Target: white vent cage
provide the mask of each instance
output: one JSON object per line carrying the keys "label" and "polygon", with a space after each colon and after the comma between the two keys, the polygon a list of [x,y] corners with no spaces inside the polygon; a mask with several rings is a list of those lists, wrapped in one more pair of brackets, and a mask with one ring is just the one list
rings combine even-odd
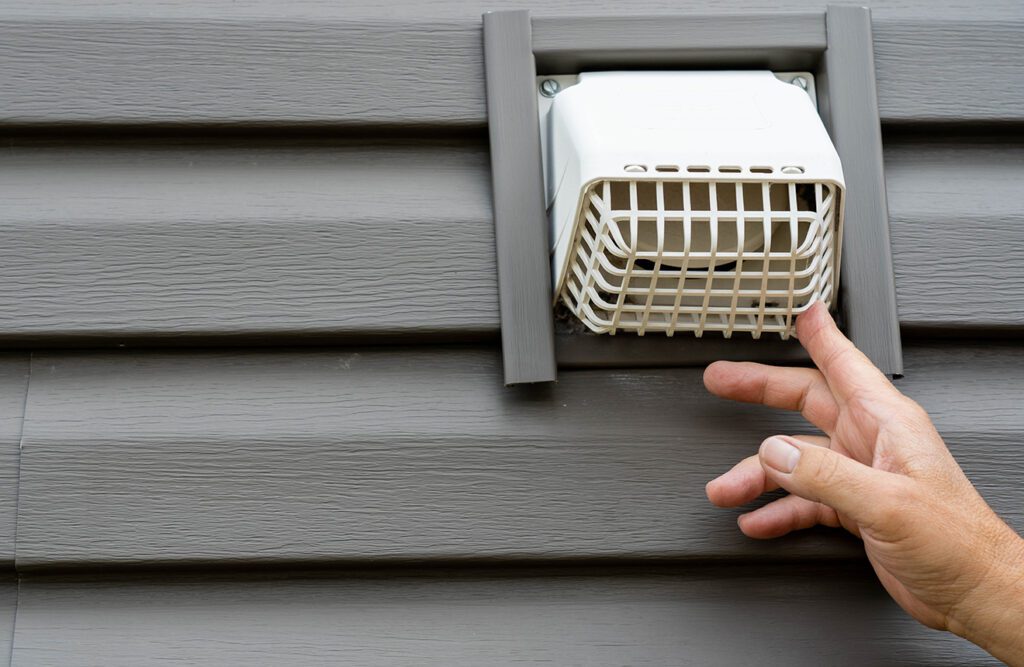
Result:
{"label": "white vent cage", "polygon": [[792,334],[795,316],[819,299],[831,305],[837,289],[844,183],[840,161],[808,93],[809,74],[795,86],[766,71],[743,72],[612,72],[580,74],[578,82],[558,92],[545,114],[545,175],[552,224],[554,293],[588,328],[598,333],[694,332],[718,331],[728,338],[735,332]]}

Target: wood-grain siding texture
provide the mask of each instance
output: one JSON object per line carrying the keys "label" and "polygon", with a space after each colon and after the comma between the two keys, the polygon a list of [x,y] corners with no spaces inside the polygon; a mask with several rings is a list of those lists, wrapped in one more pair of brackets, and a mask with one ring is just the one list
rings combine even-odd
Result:
{"label": "wood-grain siding texture", "polygon": [[13,643],[13,635],[17,605],[18,585],[11,571],[0,572],[0,667],[9,667]]}
{"label": "wood-grain siding texture", "polygon": [[893,260],[901,325],[923,329],[933,327],[972,330],[982,335],[985,328],[1024,327],[1024,209],[1010,203],[1019,194],[1024,171],[1024,144],[1008,136],[1004,139],[973,141],[955,137],[921,139],[891,144],[893,149],[885,151]]}
{"label": "wood-grain siding texture", "polygon": [[16,529],[16,515],[18,480],[19,449],[22,432],[23,416],[28,386],[29,354],[7,354],[0,356],[0,580],[13,567]]}
{"label": "wood-grain siding texture", "polygon": [[[331,139],[131,141],[109,137],[71,145],[52,141],[11,139],[0,164],[0,193],[5,209],[0,225],[0,344],[25,346],[61,342],[112,346],[125,341],[239,337],[285,342],[312,337],[339,340],[385,335],[450,339],[493,336],[499,326],[487,149],[482,141],[467,139],[360,141]],[[905,326],[976,329],[1024,328],[1024,214],[1018,204],[1018,184],[1024,176],[1024,143],[964,137],[944,140],[896,137],[886,142],[886,166],[900,320]]]}
{"label": "wood-grain siding texture", "polygon": [[[486,9],[531,8],[536,16],[589,16],[622,13],[622,7],[576,0],[548,2],[424,2],[337,4],[306,2],[284,10],[265,3],[182,3],[176,9],[167,2],[90,2],[72,8],[68,2],[8,2],[0,33],[0,124],[137,123],[179,124],[484,125],[486,117],[481,50],[481,13]],[[1021,120],[1024,90],[1010,83],[1024,76],[1024,56],[1018,46],[1024,36],[1024,10],[1011,0],[1003,0],[968,9],[967,3],[877,2],[874,25],[880,111],[885,122],[961,121],[982,122]],[[827,3],[744,1],[715,4],[714,12],[822,11]],[[643,0],[629,4],[629,14],[707,14],[708,5],[698,1]]]}
{"label": "wood-grain siding texture", "polygon": [[13,666],[126,667],[173,664],[203,665],[597,665],[828,665],[858,667],[865,665],[991,665],[997,663],[966,641],[921,627],[888,599],[868,569],[838,565],[830,567],[686,567],[486,571],[411,572],[388,576],[374,573],[343,577],[217,579],[165,577],[122,581],[22,580]]}
{"label": "wood-grain siding texture", "polygon": [[496,280],[486,151],[482,144],[305,142],[268,148],[250,147],[243,140],[221,147],[158,145],[140,149],[113,139],[69,152],[63,147],[6,151],[1,191],[7,212],[0,221],[0,283],[0,335],[21,344],[73,334],[108,344],[130,336],[276,335],[280,338],[321,334],[427,334],[436,330],[460,336],[497,330]]}
{"label": "wood-grain siding texture", "polygon": [[[625,5],[594,0],[61,0],[0,0],[0,346],[20,350],[0,354],[0,666],[208,664],[687,664],[992,665],[975,646],[917,625],[887,598],[860,559],[860,544],[839,531],[816,530],[769,542],[747,540],[734,525],[737,512],[711,508],[703,484],[776,432],[808,432],[796,416],[722,402],[704,392],[697,368],[564,371],[552,387],[502,388],[481,33],[483,10],[532,9],[543,49],[559,45],[544,17],[822,11],[820,0],[639,0]],[[906,336],[904,391],[925,405],[978,489],[1017,530],[1024,528],[1024,418],[1024,216],[1019,205],[1024,143],[1014,137],[1024,118],[1024,6],[1017,0],[876,0],[871,4],[899,318]],[[130,347],[127,351],[46,350],[50,347]],[[187,343],[220,349],[141,349]],[[926,339],[954,329],[961,339]]]}
{"label": "wood-grain siding texture", "polygon": [[[811,532],[775,543],[745,539],[735,527],[736,512],[712,509],[704,497],[704,483],[753,451],[764,437],[777,432],[808,432],[796,416],[720,401],[703,390],[699,368],[563,372],[554,387],[511,389],[502,388],[499,358],[493,348],[419,347],[261,353],[35,354],[22,453],[16,563],[22,569],[122,564],[271,563],[374,559],[851,557],[860,554],[860,545],[836,531]],[[1013,344],[973,344],[909,346],[902,388],[928,408],[969,474],[995,508],[1017,527],[1024,526],[1019,480],[1024,474],[1021,456],[1024,348]]]}

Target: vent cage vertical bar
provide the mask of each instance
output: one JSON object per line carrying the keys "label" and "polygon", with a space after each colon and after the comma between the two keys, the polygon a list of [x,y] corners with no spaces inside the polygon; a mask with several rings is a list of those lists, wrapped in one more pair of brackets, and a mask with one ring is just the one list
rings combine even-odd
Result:
{"label": "vent cage vertical bar", "polygon": [[713,180],[707,184],[709,195],[709,228],[710,244],[708,250],[710,254],[708,262],[706,279],[699,323],[695,333],[697,337],[702,337],[707,323],[708,310],[711,299],[711,292],[713,285],[718,244],[718,227],[719,221],[717,201],[717,184]]}
{"label": "vent cage vertical bar", "polygon": [[734,223],[736,225],[737,253],[734,269],[733,293],[731,298],[729,318],[725,336],[731,336],[735,327],[739,302],[739,292],[742,286],[742,275],[745,239],[745,210],[743,194],[743,185],[740,181],[735,184],[736,212],[736,219]]}
{"label": "vent cage vertical bar", "polygon": [[763,259],[764,266],[761,282],[757,320],[753,336],[756,339],[760,337],[764,330],[765,311],[767,300],[768,280],[770,265],[770,250],[772,246],[772,208],[770,198],[770,182],[764,182],[761,187],[762,205],[762,225],[764,238]]}
{"label": "vent cage vertical bar", "polygon": [[679,286],[675,296],[669,330],[669,336],[675,331],[679,317],[686,281],[686,276],[689,269],[690,254],[692,245],[692,211],[690,182],[686,180],[682,184],[683,228],[684,238],[683,257],[680,265]]}
{"label": "vent cage vertical bar", "polygon": [[798,208],[796,187],[794,183],[787,184],[788,191],[789,209],[790,251],[787,302],[784,320],[785,331],[782,335],[783,340],[788,339],[790,329],[793,325],[794,292],[796,281],[796,252],[799,245],[799,240]]}
{"label": "vent cage vertical bar", "polygon": [[505,385],[549,381],[556,379],[548,236],[548,228],[544,206],[539,125],[535,88],[536,70],[532,53],[531,21],[528,11],[484,13],[483,26],[487,105],[488,109],[501,331]]}

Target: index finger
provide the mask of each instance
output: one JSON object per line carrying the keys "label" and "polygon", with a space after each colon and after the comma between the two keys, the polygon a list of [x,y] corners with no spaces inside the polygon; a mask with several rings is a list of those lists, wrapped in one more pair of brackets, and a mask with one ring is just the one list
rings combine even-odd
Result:
{"label": "index finger", "polygon": [[799,340],[823,375],[836,398],[842,403],[858,394],[896,391],[889,379],[840,331],[823,303],[817,302],[798,317],[796,327]]}
{"label": "index finger", "polygon": [[779,367],[750,362],[716,361],[705,370],[704,379],[705,386],[711,393],[723,398],[800,412],[807,421],[830,434],[838,416],[838,405],[823,375],[817,370],[809,368]]}

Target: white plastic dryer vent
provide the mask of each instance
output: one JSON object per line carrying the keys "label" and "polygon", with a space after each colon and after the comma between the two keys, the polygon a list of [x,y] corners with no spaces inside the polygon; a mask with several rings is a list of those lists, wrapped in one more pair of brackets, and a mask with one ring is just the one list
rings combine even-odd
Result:
{"label": "white plastic dryer vent", "polygon": [[711,72],[589,72],[540,87],[547,101],[541,105],[546,191],[551,224],[554,294],[589,328],[598,333],[703,332],[749,332],[755,339],[770,331],[787,338],[793,332],[794,318],[817,300],[832,304],[837,290],[844,184],[841,163],[813,103],[813,78],[808,74],[787,82],[768,71],[719,71]]}

